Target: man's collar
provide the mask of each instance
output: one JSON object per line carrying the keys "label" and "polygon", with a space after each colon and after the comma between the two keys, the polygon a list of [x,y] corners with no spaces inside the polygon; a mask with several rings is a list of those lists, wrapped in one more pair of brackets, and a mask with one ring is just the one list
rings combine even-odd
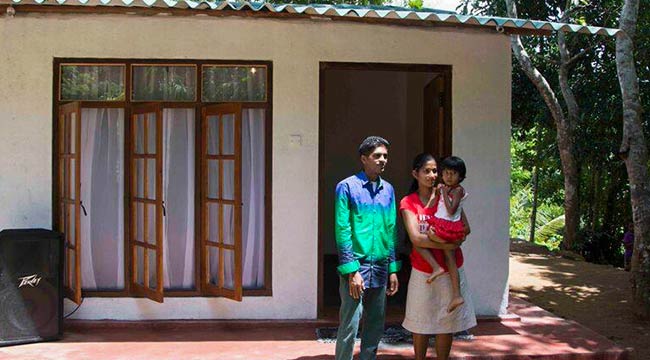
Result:
{"label": "man's collar", "polygon": [[[364,171],[362,169],[357,175],[357,176],[362,182],[364,187],[369,185],[373,182],[369,180],[369,179]],[[384,185],[384,181],[381,176],[377,176],[378,183],[377,190],[381,189]]]}

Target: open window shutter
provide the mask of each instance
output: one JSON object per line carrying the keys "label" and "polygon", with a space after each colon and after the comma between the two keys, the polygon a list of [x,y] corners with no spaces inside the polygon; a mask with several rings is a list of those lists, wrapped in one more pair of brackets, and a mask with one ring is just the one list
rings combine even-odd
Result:
{"label": "open window shutter", "polygon": [[65,258],[64,289],[66,297],[79,305],[81,301],[81,280],[80,257],[81,253],[80,232],[80,217],[81,203],[80,194],[81,136],[81,115],[79,102],[72,102],[59,107],[57,154],[58,153],[58,191],[59,205],[58,230],[65,234]]}
{"label": "open window shutter", "polygon": [[162,168],[163,164],[162,143],[163,136],[162,115],[162,107],[158,104],[143,104],[132,107],[131,120],[130,159],[131,173],[130,200],[130,224],[129,239],[131,259],[131,273],[130,286],[134,293],[158,302],[163,302],[163,228],[164,204],[162,184]]}
{"label": "open window shutter", "polygon": [[209,294],[226,297],[238,301],[242,300],[242,233],[241,149],[242,109],[241,104],[232,103],[207,106],[202,109],[201,170],[201,278],[202,288]]}

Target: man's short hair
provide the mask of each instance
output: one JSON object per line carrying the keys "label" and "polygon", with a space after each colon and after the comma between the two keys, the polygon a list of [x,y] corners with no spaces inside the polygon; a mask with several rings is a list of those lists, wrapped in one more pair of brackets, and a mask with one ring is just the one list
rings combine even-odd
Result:
{"label": "man's short hair", "polygon": [[367,156],[373,152],[377,147],[382,146],[389,148],[390,144],[387,140],[381,137],[377,136],[370,136],[363,140],[358,149],[359,155],[363,155]]}

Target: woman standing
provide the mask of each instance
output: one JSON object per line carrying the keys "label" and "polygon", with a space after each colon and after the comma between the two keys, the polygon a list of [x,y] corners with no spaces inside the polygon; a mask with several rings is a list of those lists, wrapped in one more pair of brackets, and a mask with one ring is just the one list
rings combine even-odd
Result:
{"label": "woman standing", "polygon": [[[436,237],[430,226],[437,207],[434,188],[438,177],[437,163],[432,155],[424,153],[414,157],[412,175],[414,180],[408,195],[400,201],[400,211],[409,237],[414,247],[410,255],[412,269],[408,287],[405,319],[402,326],[413,334],[415,358],[419,360],[425,360],[430,335],[435,335],[435,349],[438,360],[445,360],[449,358],[454,333],[476,327],[476,320],[463,268],[463,255],[459,246],[461,242],[455,244],[435,242],[430,239]],[[455,250],[456,262],[459,274],[461,292],[466,300],[465,303],[451,312],[447,311],[452,295],[452,284],[449,276],[439,276],[431,284],[426,282],[433,269],[420,253],[424,251],[431,251],[440,266],[445,267],[443,250]],[[469,226],[463,212],[462,217],[466,230],[469,235]]]}

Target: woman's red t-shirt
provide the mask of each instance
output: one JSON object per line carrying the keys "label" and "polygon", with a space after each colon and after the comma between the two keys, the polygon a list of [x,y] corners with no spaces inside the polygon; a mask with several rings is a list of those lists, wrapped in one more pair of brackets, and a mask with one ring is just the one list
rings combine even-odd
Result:
{"label": "woman's red t-shirt", "polygon": [[[402,198],[400,202],[400,211],[409,211],[417,216],[419,226],[419,230],[422,234],[427,231],[428,227],[432,225],[434,215],[437,209],[437,203],[432,207],[425,208],[420,199],[417,192],[415,192]],[[427,273],[432,273],[433,269],[425,259],[413,248],[410,255],[410,259],[412,267],[420,271]],[[446,271],[447,269],[443,250],[437,249],[429,249],[432,253],[438,265]],[[460,268],[463,264],[464,258],[461,250],[459,247],[455,252],[457,268]]]}

